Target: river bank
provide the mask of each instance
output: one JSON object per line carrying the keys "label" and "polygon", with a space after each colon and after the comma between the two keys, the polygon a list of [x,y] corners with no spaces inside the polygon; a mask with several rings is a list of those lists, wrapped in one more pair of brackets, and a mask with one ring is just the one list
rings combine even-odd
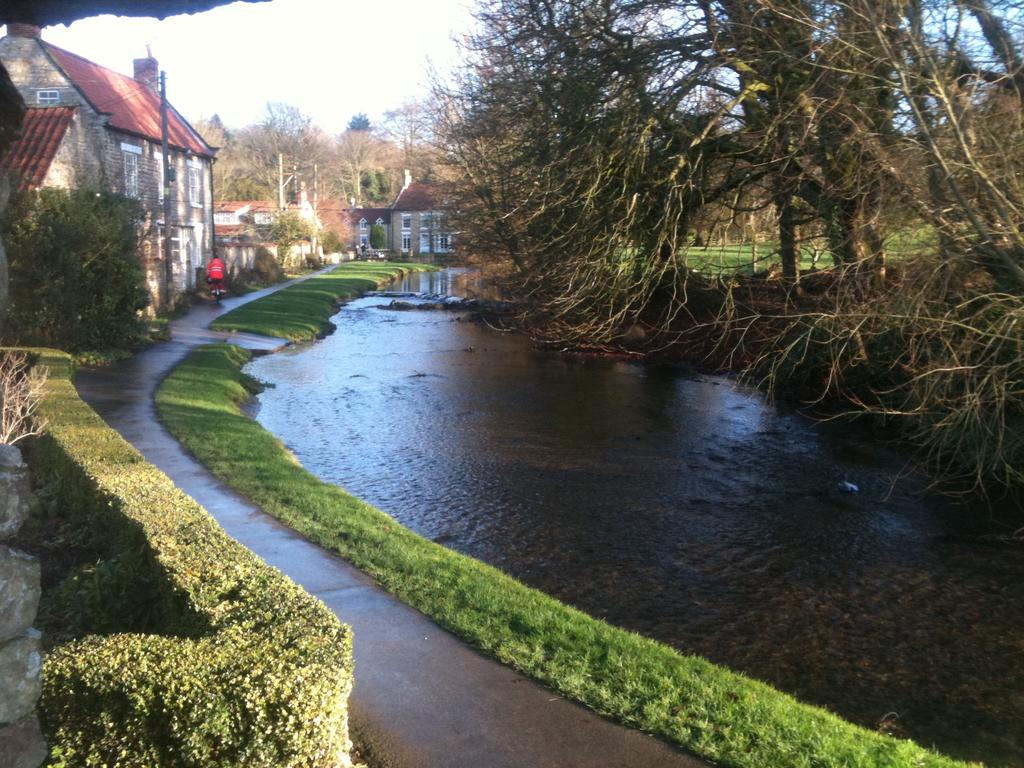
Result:
{"label": "river bank", "polygon": [[738,765],[798,764],[843,765],[862,763],[876,765],[945,764],[945,759],[851,725],[760,684],[593,619],[511,579],[497,571],[413,534],[391,518],[302,470],[274,438],[240,413],[235,403],[248,397],[236,353],[211,347],[166,380],[158,404],[169,427],[210,467],[272,513],[361,566],[402,598],[488,652],[579,701],[709,757]]}

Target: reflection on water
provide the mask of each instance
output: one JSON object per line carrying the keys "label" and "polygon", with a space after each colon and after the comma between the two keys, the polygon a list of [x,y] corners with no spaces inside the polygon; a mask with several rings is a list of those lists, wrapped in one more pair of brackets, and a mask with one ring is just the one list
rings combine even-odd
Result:
{"label": "reflection on water", "polygon": [[[902,465],[876,446],[768,407],[726,379],[603,360],[577,360],[535,350],[521,337],[489,331],[448,312],[395,312],[378,308],[389,300],[371,295],[347,305],[335,319],[338,331],[319,343],[254,361],[247,372],[277,385],[260,395],[259,421],[287,444],[310,470],[380,507],[419,533],[487,562],[591,614],[752,675],[872,728],[887,715],[904,734],[960,756],[1024,765],[1024,549],[978,540],[991,524],[933,499],[919,499],[910,480],[891,488],[890,478]],[[408,280],[395,290],[467,293],[466,276],[450,271]],[[841,490],[844,480],[860,487],[855,495]]]}

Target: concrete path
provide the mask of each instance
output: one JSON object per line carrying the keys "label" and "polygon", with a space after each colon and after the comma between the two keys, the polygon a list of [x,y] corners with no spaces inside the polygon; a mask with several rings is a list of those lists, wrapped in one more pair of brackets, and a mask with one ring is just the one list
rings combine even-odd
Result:
{"label": "concrete path", "polygon": [[172,341],[156,345],[133,358],[105,369],[79,372],[75,383],[82,397],[113,427],[217,519],[229,534],[326,603],[354,632],[355,681],[350,707],[353,740],[366,747],[374,762],[386,768],[695,768],[708,765],[642,733],[616,725],[538,685],[509,668],[488,659],[375,585],[373,580],[337,556],[299,536],[226,487],[187,454],[158,421],[152,396],[161,381],[190,350],[201,344],[225,339],[250,349],[271,350],[284,346],[284,340],[244,334],[226,334],[205,330],[211,321],[223,312],[283,287],[223,301],[223,306],[201,305],[172,324]]}

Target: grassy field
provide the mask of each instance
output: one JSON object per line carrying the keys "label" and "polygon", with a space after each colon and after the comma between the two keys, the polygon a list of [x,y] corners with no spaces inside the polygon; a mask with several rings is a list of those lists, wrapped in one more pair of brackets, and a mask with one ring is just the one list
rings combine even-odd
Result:
{"label": "grassy field", "polygon": [[[739,273],[747,275],[768,270],[771,266],[780,264],[777,242],[767,241],[757,244],[757,255],[755,260],[752,244],[746,243],[710,246],[705,248],[690,247],[686,252],[687,263],[695,270],[707,274],[722,275]],[[896,262],[937,246],[936,234],[929,228],[898,230],[885,241],[886,257],[890,262]],[[817,242],[817,249],[807,246],[801,248],[800,270],[832,268],[835,264],[824,240]]]}
{"label": "grassy field", "polygon": [[240,371],[250,355],[235,346],[214,345],[196,350],[162,385],[157,396],[158,413],[171,432],[206,466],[263,509],[311,539],[336,552],[378,580],[383,587],[485,652],[597,711],[726,765],[754,768],[771,766],[860,768],[963,765],[913,744],[873,733],[758,682],[595,619],[526,586],[491,567],[419,537],[376,508],[319,479],[299,465],[276,438],[240,412],[238,405],[249,397],[253,383]]}
{"label": "grassy field", "polygon": [[315,338],[330,327],[328,318],[336,312],[336,302],[376,288],[383,282],[404,272],[434,269],[421,264],[351,262],[339,266],[331,272],[302,282],[226,313],[216,320],[210,327],[216,330],[231,331],[244,331],[296,340],[307,340]]}

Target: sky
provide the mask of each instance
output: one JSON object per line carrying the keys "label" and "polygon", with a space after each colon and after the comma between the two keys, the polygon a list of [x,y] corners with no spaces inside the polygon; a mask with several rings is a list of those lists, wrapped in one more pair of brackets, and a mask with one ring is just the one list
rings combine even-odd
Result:
{"label": "sky", "polygon": [[470,0],[275,0],[263,3],[232,3],[201,14],[175,16],[162,19],[101,16],[43,29],[42,39],[116,71],[133,74],[132,59],[146,56],[146,44],[167,74],[168,100],[191,121],[217,113],[230,128],[258,122],[268,102],[283,102],[296,106],[330,134],[340,133],[355,113],[366,113],[373,123],[406,100],[428,95],[428,64],[444,72],[457,61],[453,39],[471,28]]}

